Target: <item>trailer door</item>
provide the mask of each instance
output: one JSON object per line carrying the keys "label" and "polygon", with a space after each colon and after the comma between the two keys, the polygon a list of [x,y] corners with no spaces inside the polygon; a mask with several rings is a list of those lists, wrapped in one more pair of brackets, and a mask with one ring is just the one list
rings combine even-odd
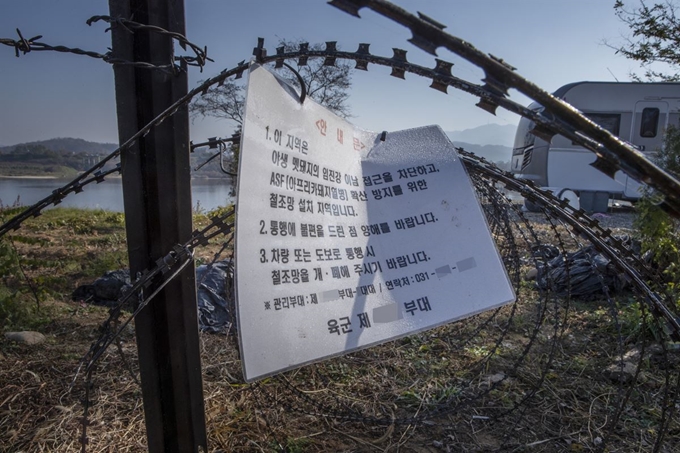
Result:
{"label": "trailer door", "polygon": [[[635,105],[631,134],[630,135],[632,144],[646,155],[646,157],[652,159],[663,143],[665,129],[667,125],[669,108],[668,102],[664,101],[647,100],[637,102]],[[635,198],[639,198],[641,194],[641,185],[631,177],[627,177],[626,188],[624,194],[628,197]]]}

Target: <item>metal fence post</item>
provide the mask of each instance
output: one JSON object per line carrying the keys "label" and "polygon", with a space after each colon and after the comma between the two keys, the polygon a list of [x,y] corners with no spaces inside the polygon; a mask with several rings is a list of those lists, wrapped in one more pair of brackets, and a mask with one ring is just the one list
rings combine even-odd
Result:
{"label": "metal fence post", "polygon": [[[198,452],[202,448],[207,451],[198,331],[194,265],[190,264],[135,318],[148,446],[150,452]],[[189,129],[188,112],[185,106],[124,153],[121,158],[128,252],[132,277],[155,262],[176,244],[184,243],[190,238],[192,230],[192,205],[190,187]],[[187,92],[187,73],[173,75],[157,70],[114,65],[119,139],[122,143]],[[170,37],[149,31],[130,31],[114,24],[112,28],[112,48],[115,56],[130,61],[142,61],[162,65],[174,62],[173,43]],[[185,34],[183,0],[109,0],[111,16],[125,18]]]}

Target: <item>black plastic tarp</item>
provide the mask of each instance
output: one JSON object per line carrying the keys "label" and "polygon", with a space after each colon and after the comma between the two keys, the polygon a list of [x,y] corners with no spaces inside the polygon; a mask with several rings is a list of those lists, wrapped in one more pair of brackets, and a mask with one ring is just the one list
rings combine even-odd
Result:
{"label": "black plastic tarp", "polygon": [[[234,307],[233,272],[233,264],[231,260],[217,261],[210,265],[201,265],[196,268],[197,298],[199,329],[212,333],[227,333],[232,330]],[[78,287],[71,296],[74,301],[82,301],[102,306],[113,307],[131,286],[129,270],[116,270],[107,272],[91,284]],[[123,309],[132,310],[132,301]]]}
{"label": "black plastic tarp", "polygon": [[[537,266],[536,284],[539,289],[553,292],[561,296],[571,295],[573,297],[589,298],[604,294],[609,294],[622,289],[626,286],[627,280],[622,272],[618,270],[610,260],[596,250],[592,245],[571,253],[561,254],[556,247],[548,245],[535,246],[532,252],[535,257],[544,263]],[[639,253],[639,244],[634,243],[627,237],[623,237],[624,242],[633,247],[635,251]]]}

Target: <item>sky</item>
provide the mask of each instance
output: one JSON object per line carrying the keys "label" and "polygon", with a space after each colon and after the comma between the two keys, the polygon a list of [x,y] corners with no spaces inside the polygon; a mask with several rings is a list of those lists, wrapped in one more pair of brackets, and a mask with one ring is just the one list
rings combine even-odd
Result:
{"label": "sky", "polygon": [[[447,32],[469,42],[480,50],[502,58],[516,68],[519,74],[551,92],[565,84],[577,81],[629,81],[631,72],[641,72],[637,64],[617,54],[607,43],[620,44],[629,31],[615,15],[611,0],[395,0],[395,4],[415,14],[418,10],[446,25]],[[303,39],[312,42],[336,41],[342,50],[355,51],[360,43],[370,43],[371,54],[391,57],[393,47],[406,49],[409,61],[434,68],[434,58],[406,41],[412,36],[407,29],[365,8],[360,10],[360,20],[329,5],[324,0],[190,0],[185,2],[187,35],[191,42],[208,47],[208,56],[216,60],[201,71],[190,67],[189,88],[251,56],[258,37],[262,37],[270,54],[274,52],[279,39]],[[60,137],[73,137],[100,142],[117,143],[113,69],[109,64],[88,57],[52,52],[32,52],[17,59],[12,47],[0,46],[0,146]],[[389,77],[389,68],[369,65],[369,72],[355,71],[349,103],[352,115],[351,122],[364,129],[393,131],[438,123],[445,131],[464,130],[491,123],[505,125],[518,123],[518,116],[499,109],[495,117],[475,106],[477,99],[451,87],[447,95],[429,88],[430,81],[408,73],[405,80]],[[16,27],[27,37],[43,34],[42,42],[105,53],[110,45],[110,35],[104,22],[88,26],[85,21],[91,16],[108,14],[108,2],[104,0],[0,0],[0,38],[16,38]],[[234,126],[226,121],[195,119],[191,125],[191,140],[198,142],[212,136],[229,137]],[[441,47],[437,57],[454,63],[452,75],[480,84],[482,71]],[[530,100],[511,89],[510,98],[526,106]]]}

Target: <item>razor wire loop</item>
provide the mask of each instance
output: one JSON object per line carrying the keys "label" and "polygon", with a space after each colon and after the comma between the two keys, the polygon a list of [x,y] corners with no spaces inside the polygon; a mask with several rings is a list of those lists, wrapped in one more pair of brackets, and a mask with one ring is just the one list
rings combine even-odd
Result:
{"label": "razor wire loop", "polygon": [[220,138],[210,138],[205,142],[195,144],[191,143],[190,146],[191,152],[200,147],[207,146],[211,149],[219,148],[219,151],[197,166],[192,170],[197,171],[219,156],[220,158],[220,168],[222,172],[230,176],[235,177],[238,175],[227,170],[224,161],[224,152],[226,152],[228,142],[232,147],[236,143],[240,143],[241,136],[239,132],[232,134],[231,138],[224,139]]}
{"label": "razor wire loop", "polygon": [[[484,89],[498,98],[506,98],[509,88],[513,88],[537,102],[567,126],[600,144],[590,143],[586,147],[597,154],[597,158],[592,166],[613,178],[615,172],[620,169],[639,181],[659,190],[666,195],[665,204],[673,211],[675,216],[680,216],[680,182],[645,158],[635,148],[579,113],[578,110],[515,73],[513,67],[502,60],[478,50],[468,42],[444,32],[445,26],[420,13],[416,16],[385,0],[332,0],[328,3],[351,15],[359,17],[359,9],[366,7],[408,28],[412,33],[411,43],[434,56],[438,47],[444,47],[479,67],[485,72]],[[477,106],[492,113],[501,104],[483,99]],[[547,132],[539,128],[534,131],[540,135]],[[549,135],[554,135],[555,131],[549,127]]]}
{"label": "razor wire loop", "polygon": [[[502,183],[511,190],[519,192],[526,198],[533,202],[545,207],[553,216],[558,217],[567,224],[577,233],[587,239],[622,271],[628,275],[639,289],[645,293],[645,300],[654,316],[663,318],[670,331],[670,336],[676,340],[680,340],[680,319],[664,304],[659,295],[648,286],[638,268],[644,272],[645,266],[640,266],[641,262],[633,254],[621,241],[612,237],[610,230],[601,229],[598,222],[590,217],[581,209],[576,210],[564,200],[558,200],[551,192],[538,189],[531,182],[515,178],[512,174],[499,169],[493,165],[480,159],[461,148],[457,149],[468,170],[473,173],[478,173]],[[630,264],[631,260],[638,265],[634,267]]]}
{"label": "razor wire loop", "polygon": [[[81,370],[85,367],[86,378],[85,383],[86,392],[85,398],[82,402],[84,413],[82,420],[82,452],[85,452],[87,442],[88,411],[92,403],[89,399],[89,395],[92,384],[92,375],[98,361],[111,344],[118,341],[120,335],[129,324],[150,301],[189,264],[194,260],[193,252],[199,245],[207,245],[210,239],[218,235],[228,235],[233,229],[233,222],[228,222],[229,218],[234,214],[235,210],[231,209],[221,215],[214,216],[208,225],[202,229],[194,231],[190,240],[182,245],[176,245],[165,255],[156,260],[153,267],[137,273],[134,285],[124,295],[119,298],[114,307],[110,309],[109,316],[99,327],[100,335],[81,360],[69,386],[70,391],[74,387]],[[119,320],[123,306],[136,295],[137,302],[133,313],[121,324]],[[215,255],[210,265],[211,267],[230,242],[226,241]],[[118,351],[126,362],[118,342]],[[136,381],[130,367],[126,365]],[[146,290],[152,292],[147,297]]]}
{"label": "razor wire loop", "polygon": [[[91,369],[94,363],[136,315],[149,303],[152,298],[180,272],[189,262],[193,261],[193,252],[199,246],[207,245],[211,239],[219,235],[225,235],[233,231],[233,222],[228,219],[235,213],[233,208],[224,213],[213,217],[208,225],[200,230],[195,230],[189,240],[184,244],[175,246],[166,254],[155,261],[153,266],[137,274],[135,282],[131,288],[117,301],[115,306],[110,311],[110,316],[102,325],[101,330],[105,333],[93,345],[81,364],[80,369],[87,358],[87,369]],[[110,326],[119,315],[122,308],[135,295],[138,299],[133,315],[117,329],[115,333],[111,333]],[[162,281],[155,286],[158,277],[163,277]],[[146,291],[153,291],[150,295],[146,295]],[[170,273],[169,277],[165,276]]]}

